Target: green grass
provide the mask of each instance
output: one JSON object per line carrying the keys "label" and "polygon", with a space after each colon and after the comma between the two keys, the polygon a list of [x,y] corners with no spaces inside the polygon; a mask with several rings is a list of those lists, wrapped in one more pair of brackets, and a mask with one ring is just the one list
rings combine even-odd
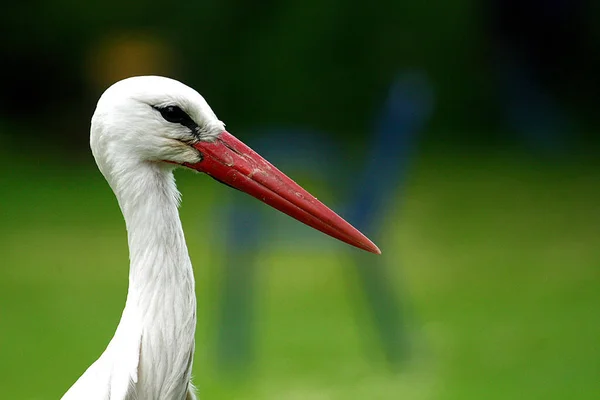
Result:
{"label": "green grass", "polygon": [[[197,278],[199,309],[195,379],[204,399],[558,399],[600,399],[600,318],[597,312],[600,298],[600,169],[574,165],[549,165],[501,156],[472,157],[430,155],[416,166],[401,207],[392,212],[381,247],[410,310],[408,331],[413,346],[411,359],[399,373],[387,369],[361,304],[361,295],[353,281],[341,246],[334,244],[311,251],[277,247],[266,248],[258,279],[256,365],[242,377],[225,376],[215,368],[216,304],[222,249],[218,243],[213,208],[221,196],[231,194],[206,177],[179,172],[178,179],[184,200],[181,213]],[[124,304],[127,279],[127,253],[125,231],[116,202],[99,173],[91,165],[83,170],[53,167],[16,169],[0,178],[2,205],[0,212],[0,397],[8,399],[57,399],[105,348],[112,336]],[[310,240],[329,240],[316,233]]]}

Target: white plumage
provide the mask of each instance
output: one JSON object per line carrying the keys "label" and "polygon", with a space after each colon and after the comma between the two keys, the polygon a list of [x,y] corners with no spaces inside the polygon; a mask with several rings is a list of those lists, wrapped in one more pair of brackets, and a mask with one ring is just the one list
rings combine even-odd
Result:
{"label": "white plumage", "polygon": [[198,93],[176,81],[159,77],[135,77],[117,83],[107,90],[99,100],[92,122],[90,143],[97,164],[116,195],[126,223],[130,253],[129,289],[125,308],[115,334],[104,353],[80,378],[64,396],[63,400],[128,399],[165,400],[195,398],[190,382],[194,349],[194,337],[196,321],[196,306],[193,272],[177,210],[180,196],[175,185],[173,170],[176,165],[162,162],[167,160],[179,163],[199,161],[197,151],[177,140],[190,135],[182,125],[170,123],[150,106],[178,104],[206,128],[206,135],[216,135],[225,128]]}
{"label": "white plumage", "polygon": [[206,102],[197,92],[181,83],[168,78],[147,76],[126,79],[113,85],[101,96],[92,120],[90,145],[97,164],[116,196],[126,223],[130,256],[129,288],[124,311],[113,338],[100,358],[89,367],[64,396],[62,400],[190,400],[196,398],[191,381],[196,320],[196,303],[194,277],[178,212],[179,196],[172,171],[179,165],[205,172],[230,185],[243,190],[278,209],[324,232],[368,251],[380,252],[374,244],[259,156],[225,131],[224,124],[219,121]]}

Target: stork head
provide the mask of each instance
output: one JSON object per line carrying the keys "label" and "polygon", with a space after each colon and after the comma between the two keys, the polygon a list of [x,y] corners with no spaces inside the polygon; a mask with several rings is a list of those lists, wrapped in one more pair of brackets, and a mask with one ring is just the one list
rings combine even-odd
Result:
{"label": "stork head", "polygon": [[202,156],[192,145],[201,141],[213,142],[224,129],[224,125],[215,115],[202,96],[191,88],[173,79],[155,76],[141,76],[125,79],[114,84],[105,91],[99,100],[92,120],[91,139],[91,148],[98,162],[107,164],[106,167],[111,167],[111,158],[119,157],[132,163],[153,161],[157,162],[166,161],[178,164],[199,162]]}
{"label": "stork head", "polygon": [[168,169],[181,166],[205,173],[219,181],[244,192],[304,223],[329,235],[359,248],[379,254],[380,250],[370,240],[259,155],[228,132],[200,94],[191,88],[175,80],[156,76],[140,76],[119,81],[106,90],[99,100],[92,121],[90,144],[98,166],[110,183],[112,177],[124,174],[140,165],[151,163]]}

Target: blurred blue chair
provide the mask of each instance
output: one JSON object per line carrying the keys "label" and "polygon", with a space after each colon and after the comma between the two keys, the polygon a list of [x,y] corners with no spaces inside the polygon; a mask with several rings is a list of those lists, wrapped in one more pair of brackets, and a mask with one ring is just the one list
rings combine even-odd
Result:
{"label": "blurred blue chair", "polygon": [[[342,210],[340,214],[377,243],[384,243],[382,229],[385,222],[384,213],[398,203],[398,189],[403,189],[416,139],[416,135],[431,114],[433,103],[432,89],[426,76],[417,72],[407,72],[399,75],[392,85],[385,103],[375,121],[376,125],[366,148],[364,163],[355,174],[341,173],[350,163],[339,150],[340,146],[330,140],[328,135],[301,129],[273,129],[260,131],[257,140],[249,144],[291,176],[306,175],[323,182],[334,193],[351,201],[334,209]],[[257,287],[256,270],[259,266],[257,256],[264,243],[278,239],[267,234],[269,225],[258,202],[249,202],[235,195],[226,211],[229,226],[226,239],[228,252],[224,264],[217,343],[217,359],[220,366],[227,371],[239,370],[249,366],[253,359],[254,309],[254,292]],[[384,256],[378,257],[357,251],[350,252],[368,308],[385,356],[392,366],[398,365],[406,355],[407,343],[403,328],[403,311],[400,306],[399,293],[392,280],[387,277],[386,264],[398,258],[391,251],[387,251],[383,246]],[[286,222],[286,236],[302,236],[311,229],[283,218]],[[333,245],[331,241],[294,237],[294,245],[310,243],[311,249],[318,245]],[[339,180],[342,176],[353,177],[345,181]],[[398,268],[398,263],[394,262],[391,267]]]}

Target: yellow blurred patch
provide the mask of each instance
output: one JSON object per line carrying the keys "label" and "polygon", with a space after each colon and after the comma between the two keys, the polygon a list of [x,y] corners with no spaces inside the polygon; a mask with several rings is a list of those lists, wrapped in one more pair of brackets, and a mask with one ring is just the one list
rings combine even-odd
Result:
{"label": "yellow blurred patch", "polygon": [[92,46],[85,62],[86,75],[91,86],[102,90],[117,81],[128,77],[140,75],[159,75],[172,76],[176,69],[177,57],[168,45],[166,41],[155,35],[142,32],[117,32],[104,37]]}

